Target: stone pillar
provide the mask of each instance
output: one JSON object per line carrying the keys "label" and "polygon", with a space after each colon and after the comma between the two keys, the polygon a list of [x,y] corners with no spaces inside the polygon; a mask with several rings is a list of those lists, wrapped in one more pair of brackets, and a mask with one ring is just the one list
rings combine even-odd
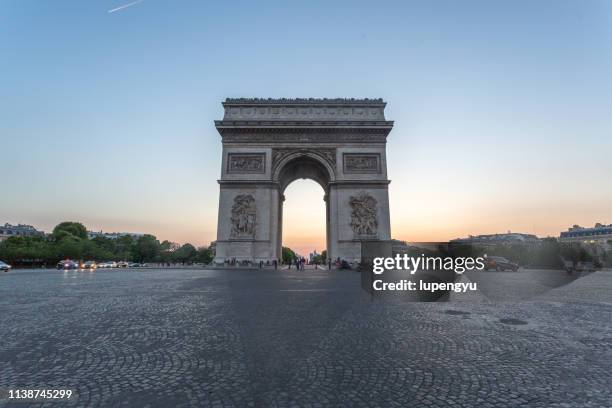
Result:
{"label": "stone pillar", "polygon": [[282,239],[283,217],[283,211],[285,196],[279,192],[278,209],[278,214],[277,239],[278,240],[276,254],[277,259],[280,265],[282,261]]}

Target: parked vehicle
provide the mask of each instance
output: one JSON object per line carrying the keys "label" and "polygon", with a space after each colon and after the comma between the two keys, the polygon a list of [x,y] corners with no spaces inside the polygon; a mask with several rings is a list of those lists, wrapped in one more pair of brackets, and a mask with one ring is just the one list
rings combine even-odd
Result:
{"label": "parked vehicle", "polygon": [[115,268],[117,267],[117,263],[114,261],[107,261],[103,263],[103,268]]}
{"label": "parked vehicle", "polygon": [[488,270],[493,269],[499,271],[503,271],[508,270],[517,271],[519,268],[519,264],[512,262],[507,259],[503,257],[494,256],[490,256],[485,258],[485,265],[484,269],[488,271]]}
{"label": "parked vehicle", "polygon": [[82,268],[85,269],[95,269],[98,267],[96,262],[94,261],[88,261],[84,263],[83,262]]}
{"label": "parked vehicle", "polygon": [[581,261],[576,264],[575,270],[579,272],[591,272],[595,271],[595,268],[593,262]]}
{"label": "parked vehicle", "polygon": [[130,263],[129,266],[131,268],[135,268],[140,267],[144,264],[136,263]]}
{"label": "parked vehicle", "polygon": [[125,261],[119,261],[121,262],[117,262],[117,267],[122,268],[127,268],[129,265],[129,263]]}
{"label": "parked vehicle", "polygon": [[58,261],[57,268],[59,270],[66,270],[79,269],[79,265],[77,262],[70,260],[63,260],[59,262]]}
{"label": "parked vehicle", "polygon": [[1,271],[8,272],[12,267],[11,265],[4,263],[6,262],[0,261],[0,269]]}
{"label": "parked vehicle", "polygon": [[117,267],[117,263],[113,261],[107,261],[98,264],[98,268],[115,268]]}

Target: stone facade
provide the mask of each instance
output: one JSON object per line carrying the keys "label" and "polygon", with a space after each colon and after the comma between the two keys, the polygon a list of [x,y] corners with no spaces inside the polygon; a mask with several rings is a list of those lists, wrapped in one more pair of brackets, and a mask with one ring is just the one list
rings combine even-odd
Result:
{"label": "stone facade", "polygon": [[384,110],[386,103],[379,99],[226,99],[223,104],[225,111],[224,119],[214,122],[222,138],[223,150],[215,263],[234,258],[239,261],[273,261],[281,258],[283,197],[284,189],[293,181],[300,178],[309,178],[319,183],[325,191],[327,226],[327,251],[331,258],[357,262],[361,255],[361,241],[366,240],[390,240],[390,224],[386,159],[386,139],[394,123],[385,119]]}

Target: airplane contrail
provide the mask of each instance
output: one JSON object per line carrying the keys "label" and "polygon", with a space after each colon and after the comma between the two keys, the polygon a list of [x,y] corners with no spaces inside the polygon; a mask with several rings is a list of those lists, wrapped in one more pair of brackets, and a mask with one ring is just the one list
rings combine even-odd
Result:
{"label": "airplane contrail", "polygon": [[125,4],[110,10],[108,10],[108,13],[113,13],[132,6],[142,2],[143,0],[137,0],[130,3]]}

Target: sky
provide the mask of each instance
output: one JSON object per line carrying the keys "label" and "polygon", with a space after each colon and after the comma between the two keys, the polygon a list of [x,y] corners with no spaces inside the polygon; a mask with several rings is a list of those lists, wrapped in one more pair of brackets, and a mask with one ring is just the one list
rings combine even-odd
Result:
{"label": "sky", "polygon": [[[467,235],[513,231],[554,237],[573,224],[612,223],[612,2],[607,0],[573,1],[319,1],[306,2],[143,0],[123,9],[131,0],[0,0],[0,175],[1,179],[0,222],[27,223],[48,231],[63,220],[81,221],[91,230],[151,233],[162,239],[204,245],[215,239],[222,142],[212,123],[223,116],[221,101],[228,97],[382,97],[387,103],[386,116],[396,124],[387,141],[392,237],[412,241],[446,240]],[[323,190],[311,180],[292,183],[286,192],[284,243],[304,253],[325,248]]]}

